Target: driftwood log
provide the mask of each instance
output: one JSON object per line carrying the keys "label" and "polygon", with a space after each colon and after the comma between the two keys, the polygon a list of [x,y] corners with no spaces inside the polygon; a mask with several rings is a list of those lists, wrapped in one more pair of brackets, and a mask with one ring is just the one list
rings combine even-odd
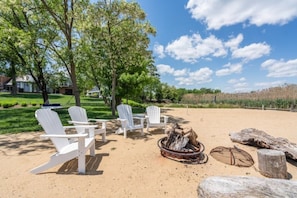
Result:
{"label": "driftwood log", "polygon": [[263,175],[267,177],[273,178],[286,179],[288,178],[286,159],[284,152],[276,150],[268,149],[259,149],[257,152],[258,156],[259,172]]}
{"label": "driftwood log", "polygon": [[242,144],[254,146],[264,148],[278,150],[284,152],[287,157],[293,159],[293,160],[297,160],[297,144],[290,142],[286,139],[281,137],[275,138],[272,136],[263,131],[256,129],[252,128],[248,128],[240,131],[241,132],[236,132],[230,133],[230,137],[233,142],[237,142]]}
{"label": "driftwood log", "polygon": [[205,179],[200,183],[197,189],[198,197],[201,198],[235,198],[252,197],[271,198],[275,198],[284,197],[293,198],[297,197],[297,181],[286,180],[280,179],[262,178],[242,176],[213,176]]}

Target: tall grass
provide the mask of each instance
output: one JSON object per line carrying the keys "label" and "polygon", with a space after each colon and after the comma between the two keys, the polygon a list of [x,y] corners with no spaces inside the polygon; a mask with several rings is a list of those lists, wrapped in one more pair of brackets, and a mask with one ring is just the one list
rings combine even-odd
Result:
{"label": "tall grass", "polygon": [[190,94],[184,95],[183,100],[182,98],[182,103],[187,104],[209,104],[213,103],[214,104],[229,104],[230,106],[247,107],[262,108],[263,106],[266,108],[289,109],[295,108],[297,101],[297,85],[283,85],[285,86],[276,87],[248,93],[228,93],[206,94]]}

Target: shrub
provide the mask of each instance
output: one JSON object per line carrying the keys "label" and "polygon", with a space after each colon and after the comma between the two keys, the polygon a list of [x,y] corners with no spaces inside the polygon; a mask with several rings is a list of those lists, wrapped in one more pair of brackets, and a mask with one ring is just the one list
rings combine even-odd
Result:
{"label": "shrub", "polygon": [[27,107],[27,103],[24,102],[20,105],[23,107]]}
{"label": "shrub", "polygon": [[11,103],[4,103],[3,106],[3,108],[7,108],[12,107],[15,105]]}

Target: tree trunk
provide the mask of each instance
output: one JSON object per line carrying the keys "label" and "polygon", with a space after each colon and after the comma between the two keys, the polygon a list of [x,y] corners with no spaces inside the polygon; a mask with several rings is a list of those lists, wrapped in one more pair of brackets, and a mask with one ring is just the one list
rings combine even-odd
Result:
{"label": "tree trunk", "polygon": [[258,157],[259,169],[261,174],[267,177],[273,178],[286,179],[288,178],[287,170],[286,159],[284,152],[275,150],[267,149],[260,149],[257,151]]}
{"label": "tree trunk", "polygon": [[116,91],[116,73],[113,69],[112,78],[112,92],[111,101],[112,99],[111,103],[112,107],[111,105],[112,111],[112,116],[115,117],[116,101],[115,91],[116,93],[115,89]]}
{"label": "tree trunk", "polygon": [[77,84],[75,69],[75,65],[72,59],[71,61],[70,59],[71,63],[71,77],[73,89],[73,93],[75,97],[75,102],[76,106],[80,106],[81,105],[80,102],[80,95]]}
{"label": "tree trunk", "polygon": [[12,83],[12,88],[11,93],[12,95],[16,95],[17,94],[17,90],[16,75],[16,70],[14,61],[12,61],[11,64],[11,69]]}

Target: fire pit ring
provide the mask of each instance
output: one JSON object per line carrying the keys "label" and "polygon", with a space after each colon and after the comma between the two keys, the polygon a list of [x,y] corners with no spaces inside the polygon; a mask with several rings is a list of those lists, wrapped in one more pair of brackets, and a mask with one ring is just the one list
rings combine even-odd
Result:
{"label": "fire pit ring", "polygon": [[193,151],[178,151],[167,148],[164,143],[167,139],[167,137],[164,137],[158,140],[158,146],[160,149],[161,155],[164,157],[177,161],[185,163],[199,164],[206,163],[208,160],[208,156],[202,152],[205,150],[205,146],[200,142],[198,142],[199,146],[197,147],[195,146],[196,149]]}

